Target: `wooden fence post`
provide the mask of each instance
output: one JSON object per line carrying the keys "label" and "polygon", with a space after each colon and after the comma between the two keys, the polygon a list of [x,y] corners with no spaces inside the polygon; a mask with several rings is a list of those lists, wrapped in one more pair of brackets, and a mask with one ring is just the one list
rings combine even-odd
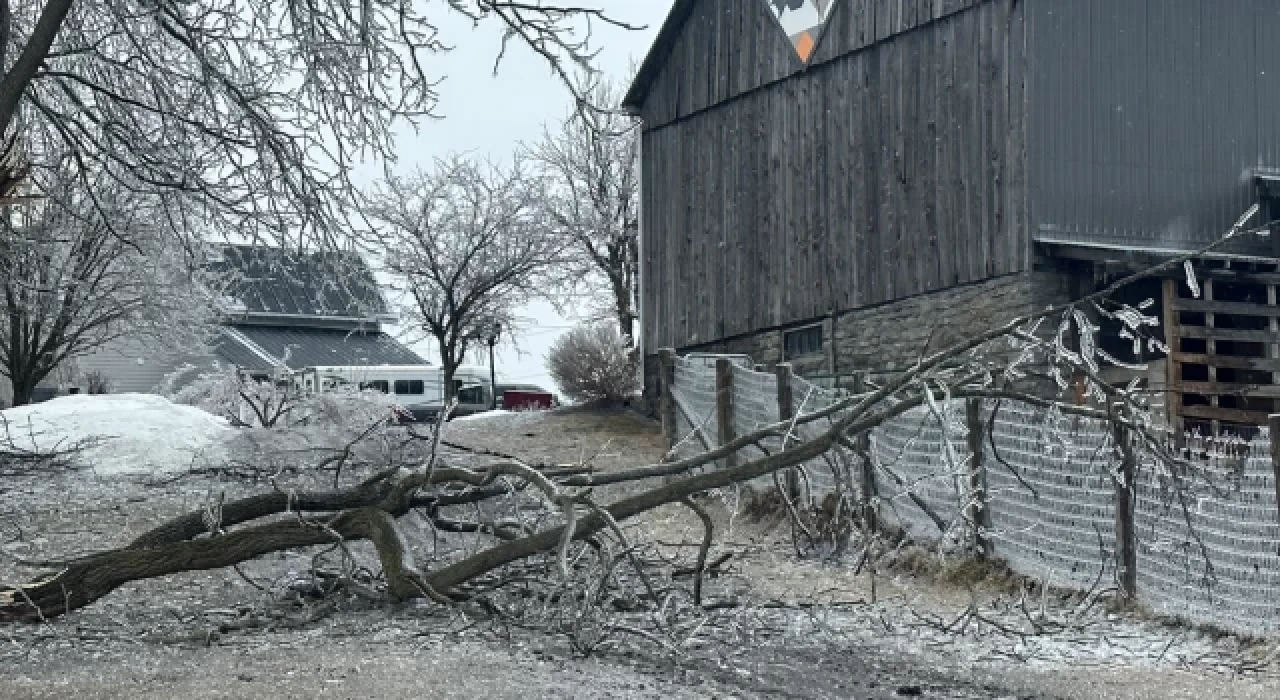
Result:
{"label": "wooden fence post", "polygon": [[1280,414],[1270,414],[1268,420],[1269,435],[1271,455],[1275,482],[1274,486],[1276,493],[1278,519],[1280,519]]}
{"label": "wooden fence post", "polygon": [[668,449],[674,448],[678,440],[677,411],[676,403],[672,393],[675,382],[675,367],[676,351],[671,348],[663,348],[658,351],[660,367],[660,401],[659,410],[663,433]]}
{"label": "wooden fence post", "polygon": [[[871,455],[870,432],[864,432],[854,436],[852,441],[855,449],[855,457],[859,463],[859,498],[863,524],[867,535],[878,531],[878,513],[873,501],[877,491],[875,484],[875,469]],[[850,388],[856,394],[866,391],[866,372],[858,371],[851,374]]]}
{"label": "wooden fence post", "polygon": [[[726,358],[717,358],[715,368],[715,393],[718,439],[721,446],[736,438],[733,405],[733,367],[731,361]],[[736,453],[727,456],[723,461],[723,468],[731,468],[737,465],[737,457]]]}
{"label": "wooden fence post", "polygon": [[[715,366],[715,396],[718,444],[723,445],[736,438],[733,404],[733,364],[728,358],[717,358]],[[727,456],[722,462],[722,468],[731,468],[737,465],[737,457],[736,453]]]}
{"label": "wooden fence post", "polygon": [[987,558],[993,555],[993,543],[988,534],[991,527],[990,506],[988,500],[983,445],[985,430],[981,412],[982,399],[973,398],[966,400],[966,422],[968,431],[967,442],[970,458],[968,478],[968,502],[966,506],[966,520],[974,525],[974,548],[982,553]]}
{"label": "wooden fence post", "polygon": [[[792,367],[790,363],[779,363],[775,366],[776,388],[779,421],[791,420],[794,416],[794,407],[793,392],[791,380],[792,374]],[[788,498],[794,502],[800,497],[800,481],[798,469],[790,468],[785,471],[784,481]],[[787,447],[784,441],[783,450]]]}
{"label": "wooden fence post", "polygon": [[1115,523],[1115,535],[1116,539],[1115,556],[1118,581],[1122,595],[1131,600],[1137,596],[1137,549],[1135,519],[1136,458],[1129,430],[1118,421],[1122,413],[1122,404],[1117,403],[1112,406],[1112,427],[1113,439],[1121,454],[1121,462],[1117,477],[1113,477],[1116,490]]}

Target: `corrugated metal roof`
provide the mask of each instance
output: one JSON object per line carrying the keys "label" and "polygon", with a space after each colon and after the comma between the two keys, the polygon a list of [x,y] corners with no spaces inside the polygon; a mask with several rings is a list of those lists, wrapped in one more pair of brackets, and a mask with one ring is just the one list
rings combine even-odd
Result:
{"label": "corrugated metal roof", "polygon": [[216,349],[222,359],[240,368],[255,371],[266,371],[283,365],[293,369],[321,366],[423,365],[428,363],[385,333],[271,326],[233,325],[228,327]]}
{"label": "corrugated metal roof", "polygon": [[387,307],[371,271],[358,253],[337,251],[303,252],[261,246],[229,245],[219,248],[220,256],[209,263],[209,269],[227,276],[225,294],[239,302],[247,313],[318,317],[373,318],[387,313]]}
{"label": "corrugated metal roof", "polygon": [[222,333],[214,347],[217,355],[220,359],[242,370],[255,371],[270,371],[283,366],[279,361],[254,343],[233,327],[222,327]]}

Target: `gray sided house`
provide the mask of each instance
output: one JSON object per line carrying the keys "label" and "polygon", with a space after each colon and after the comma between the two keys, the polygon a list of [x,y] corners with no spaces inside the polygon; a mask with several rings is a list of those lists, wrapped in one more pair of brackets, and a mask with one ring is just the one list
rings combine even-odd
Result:
{"label": "gray sided house", "polygon": [[236,245],[213,248],[207,263],[213,277],[224,280],[220,322],[207,349],[162,349],[140,339],[125,339],[76,362],[80,375],[94,370],[104,374],[113,392],[153,392],[181,367],[190,367],[183,380],[218,367],[235,367],[252,375],[264,377],[285,369],[294,370],[315,366],[422,365],[429,364],[383,331],[383,324],[395,321],[368,266],[358,254],[346,252],[303,253],[259,246]]}
{"label": "gray sided house", "polygon": [[[1280,37],[1280,2],[1259,0],[677,0],[624,101],[643,120],[642,269],[642,342],[651,383],[658,348],[750,354],[757,363],[792,362],[810,376],[894,370],[914,361],[928,341],[937,346],[1016,315],[1077,297],[1128,272],[1218,239],[1254,202],[1263,205],[1255,226],[1280,217]],[[1199,260],[1205,294],[1196,299],[1174,279],[1154,279],[1126,290],[1134,299],[1153,297],[1172,358],[1116,342],[1111,354],[1150,362],[1149,381],[1172,388],[1170,408],[1184,423],[1261,424],[1280,398],[1280,307],[1277,302],[1279,236],[1251,236]]]}

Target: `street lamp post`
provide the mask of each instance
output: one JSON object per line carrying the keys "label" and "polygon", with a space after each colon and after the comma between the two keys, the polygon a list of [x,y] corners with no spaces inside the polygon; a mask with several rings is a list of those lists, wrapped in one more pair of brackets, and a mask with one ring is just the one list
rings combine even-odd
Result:
{"label": "street lamp post", "polygon": [[496,375],[496,371],[494,357],[494,348],[501,331],[501,326],[500,322],[495,321],[490,328],[488,336],[489,359],[491,379],[491,410],[496,410],[497,406]]}

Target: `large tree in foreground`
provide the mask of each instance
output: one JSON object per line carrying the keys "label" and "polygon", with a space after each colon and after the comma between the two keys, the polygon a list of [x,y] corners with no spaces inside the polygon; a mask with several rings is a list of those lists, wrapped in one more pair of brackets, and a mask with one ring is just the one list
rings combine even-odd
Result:
{"label": "large tree in foreground", "polygon": [[579,81],[580,91],[590,103],[575,110],[554,128],[546,128],[542,139],[528,150],[546,176],[550,188],[547,200],[551,219],[557,230],[571,242],[575,254],[569,257],[574,277],[591,288],[603,290],[609,301],[609,312],[616,320],[618,329],[628,346],[634,346],[634,327],[638,316],[639,206],[639,137],[636,120],[619,111],[621,92],[609,81],[586,75]]}
{"label": "large tree in foreground", "polygon": [[458,156],[436,161],[431,171],[418,171],[406,176],[389,176],[372,198],[371,215],[377,222],[376,246],[387,270],[404,280],[410,300],[405,319],[427,333],[436,342],[444,377],[446,400],[455,397],[454,374],[469,350],[497,324],[509,329],[515,321],[514,312],[528,301],[551,291],[546,276],[561,260],[565,245],[546,223],[541,181],[528,175],[521,163],[501,167]]}
{"label": "large tree in foreground", "polygon": [[82,190],[78,179],[47,179],[48,171],[34,174],[41,197],[10,210],[0,221],[0,374],[11,382],[15,406],[30,402],[34,388],[60,367],[123,336],[173,341],[180,332],[195,341],[209,307],[202,289],[189,273],[182,250],[171,245],[163,222],[145,198],[134,195],[110,181],[91,193]]}
{"label": "large tree in foreground", "polygon": [[[1165,467],[1174,483],[1198,469],[1170,450],[1161,424],[1152,411],[1152,395],[1136,383],[1119,388],[1098,375],[1107,357],[1099,353],[1093,313],[1114,316],[1138,342],[1154,343],[1144,304],[1134,307],[1110,298],[1136,274],[1069,304],[1031,314],[970,335],[941,350],[926,353],[905,370],[817,409],[802,408],[793,418],[757,428],[698,455],[598,473],[583,466],[537,467],[501,455],[484,464],[435,454],[389,466],[350,488],[327,491],[276,490],[210,506],[161,524],[123,546],[56,563],[56,569],[21,586],[0,587],[0,620],[41,621],[90,604],[128,582],[188,571],[227,567],[274,552],[318,545],[344,547],[352,540],[371,540],[382,568],[382,595],[391,600],[429,598],[446,603],[483,597],[504,616],[525,600],[545,603],[559,619],[580,627],[617,611],[645,612],[651,624],[666,625],[675,604],[695,615],[702,610],[701,584],[715,525],[694,495],[742,483],[834,453],[860,454],[859,437],[919,406],[934,409],[947,399],[985,398],[1025,404],[1056,413],[1106,420],[1133,437],[1107,451],[1128,462],[1132,449],[1145,450]],[[667,504],[681,504],[697,513],[706,531],[696,557],[674,562],[693,581],[692,590],[678,589],[662,557],[638,555],[640,544],[619,523]],[[435,559],[419,564],[400,519],[413,511],[428,519],[437,531],[475,533],[475,547],[448,549],[423,546]],[[1064,379],[1078,373],[1086,378],[1090,403],[1079,405]],[[1058,379],[1063,391],[1028,392],[1025,381],[1036,376]],[[960,512],[936,516],[943,532],[966,525],[970,506]],[[1168,273],[1206,249],[1152,268],[1147,274]],[[631,484],[622,496],[606,503],[607,484]],[[969,467],[949,462],[942,475],[949,481]],[[985,498],[979,485],[962,499],[973,505]],[[722,468],[702,469],[737,453],[739,460]],[[1222,240],[1244,234],[1245,218]],[[1081,340],[1073,351],[1065,340],[1073,331]],[[1123,476],[1111,471],[1118,487],[1132,488]],[[511,590],[510,607],[501,607],[503,590]],[[842,507],[839,512],[856,515],[858,508]],[[896,480],[910,497],[912,485]],[[657,637],[632,625],[641,636]]]}
{"label": "large tree in foreground", "polygon": [[0,134],[24,140],[24,157],[35,167],[52,165],[49,154],[74,153],[71,165],[86,186],[107,177],[155,200],[155,215],[166,219],[171,229],[194,236],[216,233],[294,243],[329,244],[345,230],[352,208],[350,171],[363,160],[395,160],[394,126],[432,114],[437,105],[432,58],[451,41],[435,28],[444,14],[463,15],[479,25],[502,27],[505,41],[528,45],[563,74],[562,64],[586,63],[590,55],[583,24],[610,20],[597,10],[572,3],[508,2],[501,0],[450,0],[440,3],[406,0],[31,0],[17,3],[0,0]]}

